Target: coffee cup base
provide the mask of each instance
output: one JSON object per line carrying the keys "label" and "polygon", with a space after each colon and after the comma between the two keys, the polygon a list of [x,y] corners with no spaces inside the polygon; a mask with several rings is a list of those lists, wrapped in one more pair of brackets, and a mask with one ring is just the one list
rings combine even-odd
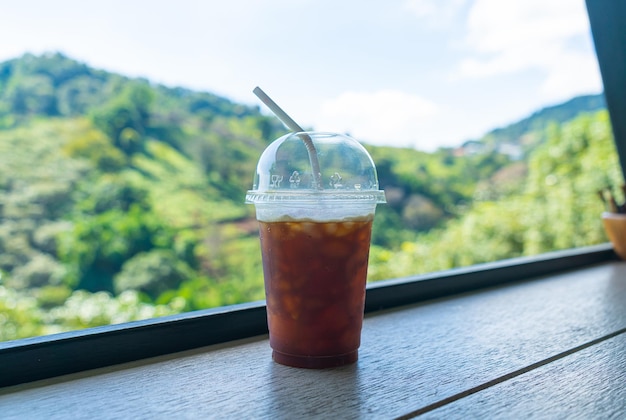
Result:
{"label": "coffee cup base", "polygon": [[319,369],[343,366],[354,363],[358,360],[358,350],[345,354],[334,356],[315,357],[313,356],[298,356],[281,353],[274,350],[272,354],[273,361],[283,365],[294,367],[312,369]]}

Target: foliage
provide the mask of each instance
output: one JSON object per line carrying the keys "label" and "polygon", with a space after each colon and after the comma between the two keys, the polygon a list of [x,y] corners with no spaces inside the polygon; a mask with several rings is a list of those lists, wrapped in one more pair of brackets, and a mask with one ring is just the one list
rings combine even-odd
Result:
{"label": "foliage", "polygon": [[92,116],[95,127],[107,135],[112,142],[114,146],[128,155],[141,151],[142,145],[142,137],[146,132],[150,116],[150,106],[154,96],[147,83],[129,82],[119,95],[115,96],[103,106],[94,110]]}
{"label": "foliage", "polygon": [[140,295],[135,291],[126,291],[115,297],[105,292],[89,293],[82,290],[77,290],[62,305],[51,310],[45,317],[46,325],[59,326],[64,330],[69,330],[120,323],[179,313],[185,307],[183,298],[174,299],[168,305],[155,305],[142,302]]}
{"label": "foliage", "polygon": [[173,252],[168,249],[157,249],[146,252],[139,253],[124,262],[119,272],[114,279],[114,289],[117,295],[127,290],[136,290],[145,294],[154,299],[166,291],[177,288],[183,281],[188,280],[193,277],[191,268]]}
{"label": "foliage", "polygon": [[396,253],[379,247],[371,248],[370,279],[375,280],[443,270],[508,258],[531,255],[557,250],[601,243],[607,241],[599,216],[603,209],[595,191],[607,185],[619,185],[623,184],[606,110],[593,115],[583,115],[561,126],[552,125],[546,134],[547,142],[532,152],[529,161],[529,170],[522,193],[502,197],[496,201],[477,201],[457,219],[451,220],[440,228],[418,236],[415,241],[405,241]]}
{"label": "foliage", "polygon": [[141,206],[132,203],[127,211],[120,209],[114,209],[89,217],[76,220],[73,230],[62,239],[59,255],[60,259],[69,267],[74,276],[68,276],[68,285],[91,291],[114,291],[113,278],[122,268],[125,263],[139,253],[149,251],[155,248],[170,248],[173,244],[173,234],[161,221],[156,215],[142,210]]}
{"label": "foliage", "polygon": [[0,341],[6,341],[91,327],[134,321],[178,313],[185,308],[185,300],[180,297],[173,299],[167,304],[151,304],[143,302],[138,292],[134,291],[126,291],[115,297],[105,292],[90,293],[82,290],[75,291],[61,304],[46,310],[45,298],[38,298],[30,294],[0,285]]}
{"label": "foliage", "polygon": [[537,145],[543,143],[546,139],[547,128],[556,121],[561,122],[570,120],[575,118],[581,113],[593,113],[606,108],[604,94],[596,94],[590,95],[579,96],[560,104],[544,108],[521,120],[505,127],[494,129],[483,138],[481,142],[484,147],[495,149],[501,148],[506,145],[511,145],[520,146],[523,152],[528,153]]}
{"label": "foliage", "polygon": [[40,335],[46,332],[43,327],[43,314],[35,298],[19,292],[15,289],[0,285],[0,341],[4,341]]}
{"label": "foliage", "polygon": [[114,146],[109,138],[100,131],[93,129],[87,132],[83,135],[75,138],[68,142],[63,149],[66,154],[73,158],[81,158],[89,160],[98,169],[104,172],[114,172],[123,169],[127,164],[128,160],[122,151]]}
{"label": "foliage", "polygon": [[377,221],[373,234],[373,244],[391,247],[398,243],[398,238],[405,239],[407,228],[411,231],[425,232],[446,222],[445,221],[457,216],[472,199],[480,180],[487,179],[512,162],[507,156],[493,152],[466,156],[457,156],[453,149],[443,149],[431,154],[411,149],[401,149],[385,147],[366,146],[376,164],[380,186],[386,191],[387,205],[378,208]]}
{"label": "foliage", "polygon": [[[97,70],[58,54],[27,55],[0,65],[0,341],[263,299],[262,268],[254,210],[243,204],[245,192],[250,186],[258,157],[267,144],[286,131],[275,119],[261,114],[258,107],[244,106],[212,94],[162,86]],[[601,209],[594,190],[609,184],[622,184],[606,112],[578,115],[596,106],[592,96],[539,112],[523,123],[489,133],[486,137],[457,149],[442,149],[433,153],[387,147],[366,146],[377,165],[380,185],[386,192],[388,204],[377,207],[370,259],[370,280],[398,277],[605,241],[598,216]],[[520,158],[502,151],[500,146],[511,142],[524,145],[526,154]]]}

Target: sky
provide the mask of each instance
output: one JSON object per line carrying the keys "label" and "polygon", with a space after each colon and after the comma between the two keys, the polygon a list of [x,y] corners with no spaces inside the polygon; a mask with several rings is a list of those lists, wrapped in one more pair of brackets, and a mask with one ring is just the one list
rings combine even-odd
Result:
{"label": "sky", "polygon": [[373,144],[412,147],[427,151],[457,146],[468,140],[477,139],[489,131],[517,121],[543,107],[563,102],[577,95],[602,93],[602,85],[583,0],[206,0],[109,0],[102,2],[75,0],[4,0],[0,15],[0,62],[27,53],[61,52],[90,66],[166,85],[207,91],[247,105],[259,105],[263,112],[270,113],[251,91],[258,85],[304,128],[348,133],[361,141]]}

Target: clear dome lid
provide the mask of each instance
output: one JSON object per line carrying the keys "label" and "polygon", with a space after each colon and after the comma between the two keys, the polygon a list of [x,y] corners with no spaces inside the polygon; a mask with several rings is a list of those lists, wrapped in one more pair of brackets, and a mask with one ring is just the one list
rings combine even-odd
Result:
{"label": "clear dome lid", "polygon": [[[314,132],[300,132],[287,134],[272,142],[261,155],[257,166],[253,188],[246,194],[246,202],[255,204],[279,201],[336,201],[365,202],[374,204],[386,202],[384,192],[379,187],[375,165],[367,150],[356,140],[348,136],[334,133]],[[311,155],[304,139],[312,141],[314,147]],[[319,173],[315,173],[314,167],[319,167]]]}

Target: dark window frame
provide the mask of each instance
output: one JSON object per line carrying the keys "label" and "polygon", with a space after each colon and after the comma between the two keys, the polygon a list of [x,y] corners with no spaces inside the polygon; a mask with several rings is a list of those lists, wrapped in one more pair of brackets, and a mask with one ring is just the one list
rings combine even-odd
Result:
{"label": "dark window frame", "polygon": [[[259,301],[250,303],[192,312],[159,318],[94,328],[0,343],[0,387],[18,384],[142,359],[260,335],[267,333],[265,302]],[[525,280],[613,260],[617,258],[609,244],[554,252],[531,257],[516,258],[435,273],[368,284],[366,296],[366,313],[390,308]],[[619,29],[626,16],[626,5],[612,0],[587,0],[587,7],[613,129],[615,141],[623,172],[626,171],[626,118],[618,118],[626,114],[626,33]]]}

